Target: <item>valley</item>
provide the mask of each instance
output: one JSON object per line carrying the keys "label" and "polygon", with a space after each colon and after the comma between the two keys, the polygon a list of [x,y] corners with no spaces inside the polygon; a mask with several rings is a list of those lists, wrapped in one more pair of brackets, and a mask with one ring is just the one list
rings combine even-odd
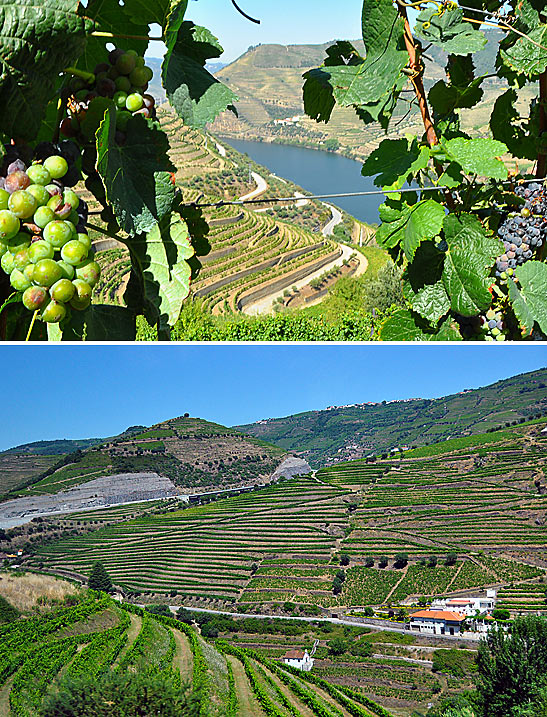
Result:
{"label": "valley", "polygon": [[[315,458],[315,469],[287,449],[264,442],[247,432],[185,415],[150,426],[138,426],[57,459],[62,465],[37,477],[32,471],[0,502],[0,515],[21,501],[58,504],[57,515],[25,516],[25,523],[0,531],[0,549],[6,564],[0,575],[0,621],[14,609],[22,617],[0,624],[0,715],[33,715],[62,675],[147,674],[151,671],[172,686],[191,681],[208,715],[414,717],[460,697],[474,685],[479,639],[494,624],[547,613],[547,561],[545,557],[547,419],[541,415],[543,369],[439,400],[452,437],[435,442],[430,435],[416,447],[393,453],[379,448],[369,459]],[[427,634],[416,627],[416,616],[440,600],[454,605],[495,594],[494,616],[468,615],[462,634]],[[87,591],[88,579],[98,561],[114,583],[115,598]],[[432,406],[425,401],[405,418],[406,402],[386,404],[398,412],[400,426],[420,425]],[[311,655],[312,670],[305,673],[289,665],[287,655]],[[25,444],[22,456],[38,458],[54,443]],[[29,675],[38,669],[44,676],[31,685]],[[27,581],[24,602],[15,584]],[[509,404],[514,414],[501,413]]]}

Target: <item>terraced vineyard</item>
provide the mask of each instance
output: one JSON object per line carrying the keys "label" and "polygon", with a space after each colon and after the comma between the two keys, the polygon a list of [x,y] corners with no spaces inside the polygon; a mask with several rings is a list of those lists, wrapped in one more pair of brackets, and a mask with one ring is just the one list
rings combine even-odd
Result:
{"label": "terraced vineyard", "polygon": [[[215,314],[239,310],[266,292],[288,288],[304,276],[322,268],[341,255],[336,243],[301,226],[286,223],[262,213],[234,207],[208,209],[204,215],[211,229],[207,238],[211,249],[201,260],[202,268],[192,284],[192,295],[204,298],[204,305]],[[256,188],[254,182],[249,183],[247,161],[231,148],[223,148],[223,154],[219,151],[216,140],[199,131],[185,127],[173,113],[161,109],[158,116],[170,140],[170,157],[177,168],[176,179],[186,201],[217,201],[222,198],[234,200]],[[123,305],[123,294],[127,285],[130,262],[128,251],[119,242],[97,235],[95,244],[102,269],[102,276],[95,294],[101,303]],[[317,203],[308,205],[306,212],[311,226],[330,218],[321,205]],[[271,177],[265,169],[270,184],[276,184],[285,193],[293,191],[293,186]],[[91,196],[86,194],[91,209],[96,209]]]}

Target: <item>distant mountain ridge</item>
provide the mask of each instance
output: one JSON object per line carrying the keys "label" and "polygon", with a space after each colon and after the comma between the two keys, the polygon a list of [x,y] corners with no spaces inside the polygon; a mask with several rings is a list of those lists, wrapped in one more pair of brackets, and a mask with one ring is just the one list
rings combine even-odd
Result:
{"label": "distant mountain ridge", "polygon": [[541,369],[499,381],[487,387],[463,391],[454,395],[436,399],[409,399],[371,404],[367,403],[306,412],[280,418],[268,419],[234,427],[300,455],[316,467],[406,446],[419,446],[457,436],[481,433],[495,427],[547,412],[547,369]]}

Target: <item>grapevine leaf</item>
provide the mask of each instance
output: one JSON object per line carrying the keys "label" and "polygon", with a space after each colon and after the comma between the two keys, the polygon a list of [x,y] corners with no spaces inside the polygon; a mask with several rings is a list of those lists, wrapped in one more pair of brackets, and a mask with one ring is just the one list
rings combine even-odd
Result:
{"label": "grapevine leaf", "polygon": [[457,162],[468,173],[502,180],[507,179],[508,173],[502,161],[496,157],[507,152],[507,146],[503,143],[496,140],[483,138],[467,139],[459,137],[446,141],[443,146],[448,155]]}
{"label": "grapevine leaf", "polygon": [[438,181],[438,185],[443,187],[452,188],[458,187],[463,183],[464,179],[463,175],[457,163],[451,163],[441,175]]}
{"label": "grapevine leaf", "polygon": [[463,11],[459,8],[447,9],[439,15],[436,7],[428,8],[421,12],[417,19],[415,32],[417,36],[427,42],[441,47],[443,51],[455,55],[465,55],[481,51],[488,41],[483,33],[473,28],[471,24],[463,20]]}
{"label": "grapevine leaf", "polygon": [[377,186],[401,189],[411,174],[415,174],[426,167],[430,156],[428,147],[419,147],[416,138],[411,141],[405,138],[395,140],[385,139],[380,143],[379,147],[370,154],[362,168],[362,175],[367,176],[376,176],[374,182]]}
{"label": "grapevine leaf", "polygon": [[414,260],[407,268],[403,276],[403,290],[404,296],[409,302],[413,310],[435,325],[450,309],[450,302],[442,280],[442,275],[444,260],[444,253],[437,249],[433,242],[428,241],[421,244],[417,249]]}
{"label": "grapevine leaf", "polygon": [[497,98],[490,119],[490,126],[494,139],[501,141],[506,145],[513,156],[533,160],[537,157],[537,139],[539,128],[537,124],[537,117],[527,123],[526,129],[517,123],[520,113],[516,111],[517,91],[511,88]]}
{"label": "grapevine leaf", "polygon": [[47,105],[55,93],[59,73],[67,66],[74,62],[85,48],[86,35],[93,23],[77,14],[79,4],[77,0],[12,0],[0,4],[0,25],[1,31],[0,54],[0,104],[2,108],[2,131],[11,136],[28,140],[36,138]]}
{"label": "grapevine leaf", "polygon": [[461,341],[462,338],[455,322],[448,318],[444,321],[436,331],[432,330],[423,319],[415,315],[407,309],[399,309],[383,323],[380,332],[380,341]]}
{"label": "grapevine leaf", "polygon": [[428,98],[436,113],[442,116],[448,115],[456,109],[463,108],[471,108],[480,101],[483,95],[483,90],[479,87],[484,77],[479,77],[472,81],[469,85],[461,87],[452,84],[448,85],[442,80],[438,81],[429,91]]}
{"label": "grapevine leaf", "polygon": [[516,317],[522,329],[523,336],[530,336],[533,330],[535,320],[532,312],[526,301],[512,278],[508,278],[508,294]]}
{"label": "grapevine leaf", "polygon": [[530,261],[519,267],[516,271],[520,285],[520,299],[517,295],[515,286],[512,292],[510,287],[510,296],[517,318],[528,328],[532,317],[543,333],[547,334],[547,264],[539,261]]}
{"label": "grapevine leaf", "polygon": [[490,307],[492,298],[489,289],[494,280],[489,276],[494,260],[503,253],[503,244],[495,237],[487,235],[479,220],[470,214],[449,214],[444,220],[444,233],[448,246],[445,258],[443,274],[443,281],[454,311],[464,316],[473,316]]}
{"label": "grapevine leaf", "polygon": [[[120,4],[120,0],[90,0],[86,7],[82,7],[81,12],[93,20],[97,31],[111,33],[116,36],[115,42],[117,47],[127,50],[132,49],[143,56],[148,46],[148,39],[135,39],[138,37],[147,38],[149,33],[148,22],[134,22],[126,10],[124,5]],[[92,72],[97,64],[106,61],[108,52],[106,45],[112,42],[112,38],[89,35],[87,40],[85,50],[78,59],[78,68]],[[124,34],[134,36],[133,38],[123,38]]]}
{"label": "grapevine leaf", "polygon": [[98,304],[93,304],[84,311],[73,311],[68,321],[63,322],[61,326],[57,324],[48,324],[48,340],[53,341],[135,341],[136,335],[136,329],[135,314],[126,307]]}
{"label": "grapevine leaf", "polygon": [[109,107],[97,132],[97,168],[104,182],[108,200],[114,209],[120,227],[129,234],[136,234],[149,231],[170,212],[174,199],[174,187],[171,174],[175,170],[167,155],[169,144],[166,136],[153,121],[147,120],[141,115],[133,116],[128,122],[125,144],[117,145],[114,139],[115,131],[115,111]]}
{"label": "grapevine leaf", "polygon": [[[124,5],[124,10],[134,23],[141,24],[147,24],[156,23],[164,27],[167,18],[171,10],[171,4],[170,0],[125,0]],[[179,4],[183,5],[185,11],[187,4],[187,0],[180,0]]]}
{"label": "grapevine leaf", "polygon": [[90,102],[84,117],[80,124],[80,130],[84,138],[88,141],[93,141],[97,131],[105,115],[106,110],[110,107],[115,108],[113,100],[105,97],[97,97]]}
{"label": "grapevine leaf", "polygon": [[172,214],[146,234],[141,234],[127,242],[134,258],[135,257],[140,271],[144,289],[145,316],[151,324],[159,323],[159,330],[174,325],[179,316],[183,301],[189,293],[191,271],[188,261],[194,254],[186,223],[178,215]]}
{"label": "grapevine leaf", "polygon": [[362,120],[366,122],[379,121],[386,128],[394,108],[394,102],[405,78],[400,73],[409,60],[403,41],[404,24],[389,0],[365,0],[363,7],[363,40],[368,53],[363,61],[356,53],[351,53],[345,44],[336,43],[323,67],[304,73],[304,106],[307,114],[318,121],[328,122],[336,102],[342,106],[353,106]]}
{"label": "grapevine leaf", "polygon": [[547,68],[547,24],[543,24],[530,31],[526,38],[520,37],[512,47],[500,51],[500,55],[504,63],[513,70],[531,77],[543,73]]}
{"label": "grapevine leaf", "polygon": [[175,36],[175,29],[180,19],[176,22],[170,17],[171,23],[168,30],[168,48],[162,64],[162,80],[169,100],[183,121],[189,126],[202,128],[233,104],[238,98],[228,87],[220,82],[204,68],[207,59],[219,57],[223,50],[218,41],[209,31],[188,21],[180,23]]}
{"label": "grapevine leaf", "polygon": [[[412,206],[403,204],[401,210],[397,216],[394,209],[388,207],[387,211],[382,210],[381,217],[383,222],[377,231],[376,238],[379,245],[388,248],[392,248],[401,243],[406,256],[409,260],[413,259],[416,250],[422,241],[429,240],[438,235],[442,229],[445,213],[443,206],[434,200],[423,200]],[[391,221],[386,221],[389,215]]]}

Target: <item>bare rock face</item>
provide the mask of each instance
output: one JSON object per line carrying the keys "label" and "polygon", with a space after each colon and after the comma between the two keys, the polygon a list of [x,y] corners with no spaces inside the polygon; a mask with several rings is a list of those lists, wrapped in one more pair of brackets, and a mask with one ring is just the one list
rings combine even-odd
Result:
{"label": "bare rock face", "polygon": [[292,456],[289,456],[281,463],[271,476],[271,480],[275,481],[281,478],[291,478],[300,475],[304,475],[312,472],[312,469],[306,461],[300,458]]}
{"label": "bare rock face", "polygon": [[98,508],[136,501],[166,498],[174,496],[179,492],[171,480],[155,473],[127,473],[100,477],[56,494],[49,495],[21,497],[0,504],[0,527],[9,527],[27,522],[41,515],[51,515],[67,513],[89,508]]}

